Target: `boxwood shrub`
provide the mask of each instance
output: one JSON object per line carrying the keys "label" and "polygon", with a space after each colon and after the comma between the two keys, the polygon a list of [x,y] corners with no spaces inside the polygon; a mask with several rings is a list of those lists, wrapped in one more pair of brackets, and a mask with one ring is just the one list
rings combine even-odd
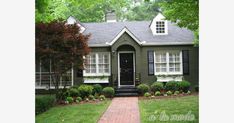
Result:
{"label": "boxwood shrub", "polygon": [[165,86],[165,88],[167,91],[171,91],[174,92],[178,90],[179,90],[179,88],[178,83],[180,82],[173,81],[169,81],[171,82],[167,82]]}
{"label": "boxwood shrub", "polygon": [[184,81],[179,82],[178,85],[179,90],[183,90],[181,91],[186,92],[190,89],[190,85],[192,85],[187,81],[184,80]]}
{"label": "boxwood shrub", "polygon": [[68,91],[71,97],[76,97],[80,96],[80,94],[77,88],[70,88]]}
{"label": "boxwood shrub", "polygon": [[54,95],[37,95],[35,99],[35,102],[36,114],[39,114],[44,112],[47,111],[47,110],[55,105],[56,99]]}
{"label": "boxwood shrub", "polygon": [[141,84],[137,86],[137,88],[138,92],[142,95],[146,93],[147,92],[149,92],[149,86],[145,84]]}
{"label": "boxwood shrub", "polygon": [[87,97],[93,93],[93,86],[89,85],[87,85],[83,84],[85,85],[81,85],[78,87],[78,91],[80,95],[82,98]]}
{"label": "boxwood shrub", "polygon": [[71,97],[67,97],[66,100],[67,101],[70,103],[73,103],[73,98]]}
{"label": "boxwood shrub", "polygon": [[93,94],[97,93],[95,94],[101,94],[103,88],[102,87],[100,84],[94,84],[93,87],[93,91],[94,93]]}
{"label": "boxwood shrub", "polygon": [[144,97],[150,97],[152,95],[148,92],[147,91],[144,95]]}
{"label": "boxwood shrub", "polygon": [[154,82],[151,86],[151,90],[154,94],[156,91],[161,91],[163,88],[163,83],[161,82]]}
{"label": "boxwood shrub", "polygon": [[102,92],[105,97],[113,97],[115,93],[114,88],[110,87],[107,87],[103,88]]}

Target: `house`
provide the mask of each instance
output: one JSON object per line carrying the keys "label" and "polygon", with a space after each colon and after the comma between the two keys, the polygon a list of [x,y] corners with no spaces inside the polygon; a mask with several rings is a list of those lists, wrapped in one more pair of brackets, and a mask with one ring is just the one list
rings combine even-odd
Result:
{"label": "house", "polygon": [[[193,86],[198,84],[198,47],[194,47],[193,43],[194,37],[192,31],[177,26],[173,23],[164,19],[165,17],[160,13],[151,21],[118,22],[115,18],[115,14],[111,13],[106,16],[106,22],[96,23],[82,23],[73,17],[69,17],[67,21],[68,24],[77,23],[81,28],[81,33],[87,34],[91,34],[88,44],[92,51],[86,58],[87,62],[85,66],[85,70],[72,70],[66,74],[70,77],[69,86],[75,85],[81,83],[85,83],[89,84],[98,83],[112,86],[116,88],[127,87],[134,87],[141,83],[148,83],[156,81],[167,82],[172,80],[176,81],[180,81],[183,79],[190,81]],[[51,78],[48,74],[49,71],[43,70],[42,63],[36,67],[36,89],[45,89],[51,84]],[[63,84],[65,80],[61,79],[61,87]],[[49,86],[51,88],[53,88],[53,86]]]}

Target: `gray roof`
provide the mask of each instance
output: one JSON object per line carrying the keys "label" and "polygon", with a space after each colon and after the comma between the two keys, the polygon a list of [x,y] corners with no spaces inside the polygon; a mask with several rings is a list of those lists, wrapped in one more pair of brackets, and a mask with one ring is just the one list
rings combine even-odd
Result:
{"label": "gray roof", "polygon": [[109,23],[105,22],[99,23],[83,23],[83,24],[86,29],[83,34],[91,34],[91,36],[89,40],[89,45],[92,46],[109,46],[105,43],[107,42],[111,42],[118,34],[123,28],[127,27],[127,29],[131,31],[136,37],[138,39],[142,42],[142,41],[146,41],[147,42],[143,45],[177,45],[188,44],[192,44],[194,37],[192,31],[189,30],[184,28],[181,28],[175,25],[175,24],[168,21],[168,34],[166,35],[153,35],[151,30],[149,26],[150,25],[150,21],[134,21],[130,22],[113,22]]}

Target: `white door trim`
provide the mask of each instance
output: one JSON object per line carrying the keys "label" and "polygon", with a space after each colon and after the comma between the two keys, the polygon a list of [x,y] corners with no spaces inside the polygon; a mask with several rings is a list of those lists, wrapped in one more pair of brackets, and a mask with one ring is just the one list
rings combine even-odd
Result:
{"label": "white door trim", "polygon": [[[118,51],[118,88],[126,86],[131,86],[135,87],[135,52],[133,51]],[[132,53],[133,55],[133,85],[120,85],[120,53]]]}

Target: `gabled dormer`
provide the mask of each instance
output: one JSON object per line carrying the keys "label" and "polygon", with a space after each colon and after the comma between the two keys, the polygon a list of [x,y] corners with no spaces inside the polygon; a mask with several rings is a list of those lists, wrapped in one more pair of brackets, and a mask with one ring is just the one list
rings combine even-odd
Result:
{"label": "gabled dormer", "polygon": [[150,29],[151,29],[153,35],[167,35],[168,33],[168,23],[166,19],[165,21],[165,18],[160,12],[152,21],[150,25]]}
{"label": "gabled dormer", "polygon": [[77,20],[72,16],[70,16],[67,20],[67,24],[75,24],[76,23],[80,28],[80,33],[84,32],[85,28],[79,20]]}

